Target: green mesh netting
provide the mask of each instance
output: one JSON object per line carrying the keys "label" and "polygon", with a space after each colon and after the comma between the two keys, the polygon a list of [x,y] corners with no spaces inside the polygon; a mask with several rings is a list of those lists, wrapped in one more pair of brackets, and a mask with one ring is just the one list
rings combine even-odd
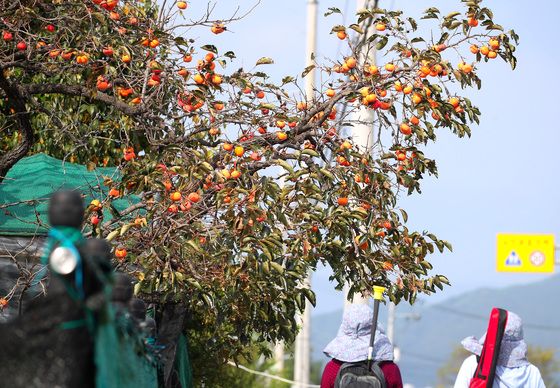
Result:
{"label": "green mesh netting", "polygon": [[[0,185],[0,204],[5,205],[11,204],[0,211],[0,235],[30,236],[47,234],[48,228],[47,214],[48,200],[52,193],[60,189],[75,189],[86,195],[85,202],[86,206],[94,198],[101,199],[106,197],[110,188],[103,185],[104,177],[109,177],[116,181],[120,178],[116,168],[99,168],[89,171],[86,166],[62,161],[43,154],[37,154],[32,156],[24,158],[11,168]],[[114,208],[119,211],[127,208],[130,204],[138,202],[138,197],[130,196],[113,201]],[[109,220],[113,217],[110,212],[104,209],[104,220]]]}
{"label": "green mesh netting", "polygon": [[178,373],[179,381],[182,388],[193,388],[193,380],[192,371],[188,354],[188,349],[187,340],[185,336],[181,334],[178,341],[175,359],[175,367]]}
{"label": "green mesh netting", "polygon": [[112,309],[108,307],[99,319],[95,336],[96,388],[158,388],[157,371],[157,367],[142,354],[137,339],[127,336],[119,335],[118,330]]}

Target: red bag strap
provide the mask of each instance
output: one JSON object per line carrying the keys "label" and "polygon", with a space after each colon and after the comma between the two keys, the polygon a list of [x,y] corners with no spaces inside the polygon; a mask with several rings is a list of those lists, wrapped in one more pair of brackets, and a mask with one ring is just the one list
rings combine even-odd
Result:
{"label": "red bag strap", "polygon": [[491,314],[485,340],[475,373],[469,385],[470,388],[491,388],[493,384],[501,343],[507,322],[507,311],[499,308],[493,308]]}

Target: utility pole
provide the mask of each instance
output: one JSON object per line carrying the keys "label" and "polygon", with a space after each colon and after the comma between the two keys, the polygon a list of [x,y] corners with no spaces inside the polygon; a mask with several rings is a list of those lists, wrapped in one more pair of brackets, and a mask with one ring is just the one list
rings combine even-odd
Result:
{"label": "utility pole", "polygon": [[394,362],[398,362],[400,358],[400,352],[395,343],[395,311],[396,307],[393,302],[389,301],[388,304],[387,328],[387,336],[394,349]]}
{"label": "utility pole", "polygon": [[[370,150],[373,144],[373,111],[361,105],[351,113],[351,121],[353,125],[352,132],[353,139],[356,145],[362,150]],[[348,298],[349,285],[346,284],[343,289],[344,297],[344,309],[353,304],[368,304],[370,298],[365,298],[361,295],[355,294],[350,302]],[[367,44],[362,44],[359,54],[358,63],[363,63],[368,62],[373,65],[375,64],[375,52],[369,52]],[[378,0],[373,1],[369,0],[357,0],[356,11],[367,7],[373,3],[376,8]],[[367,32],[364,39],[367,39],[371,33],[369,28],[362,28]]]}
{"label": "utility pole", "polygon": [[[301,388],[310,383],[310,345],[311,323],[311,304],[306,300],[305,310],[303,314],[299,316],[301,328],[296,338],[294,360],[294,380],[296,383],[291,388]],[[307,7],[307,37],[305,63],[306,67],[313,65],[314,61],[313,57],[316,55],[318,0],[308,0]],[[315,90],[315,71],[313,68],[307,75],[305,79],[305,91],[307,103],[311,103]],[[305,287],[311,287],[311,271],[305,282]]]}
{"label": "utility pole", "polygon": [[421,319],[421,315],[417,313],[396,313],[396,305],[392,302],[388,301],[388,306],[387,329],[387,336],[389,340],[393,346],[394,350],[394,361],[397,362],[400,360],[400,349],[395,343],[395,322],[397,317],[402,318],[409,320],[417,320]]}
{"label": "utility pole", "polygon": [[392,345],[395,346],[394,341],[394,333],[395,327],[394,329],[395,321],[395,304],[389,300],[388,304],[388,308],[387,327],[387,336]]}
{"label": "utility pole", "polygon": [[[373,144],[373,111],[361,105],[360,107],[352,113],[353,131],[353,136],[355,143],[363,149],[370,150]],[[363,44],[359,53],[358,63],[363,63],[368,62],[374,66],[376,62],[375,51],[370,52],[368,49],[370,45]],[[358,10],[369,7],[370,5],[377,6],[378,1],[364,0],[357,0],[356,10]],[[366,35],[363,39],[367,39],[371,34],[371,29],[367,26],[363,26],[363,29],[367,31]]]}

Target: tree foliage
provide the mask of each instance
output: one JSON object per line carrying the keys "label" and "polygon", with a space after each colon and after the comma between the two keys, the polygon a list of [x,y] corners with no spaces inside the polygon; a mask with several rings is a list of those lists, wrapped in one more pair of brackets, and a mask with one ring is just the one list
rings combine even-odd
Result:
{"label": "tree foliage", "polygon": [[[421,149],[445,129],[461,137],[471,134],[470,124],[479,122],[480,112],[468,98],[461,96],[462,89],[482,86],[476,69],[497,56],[515,68],[516,34],[497,25],[490,9],[482,7],[479,0],[462,1],[462,11],[444,15],[436,8],[428,9],[418,22],[400,12],[374,8],[360,10],[353,25],[333,27],[331,39],[343,39],[347,55],[307,67],[302,74],[276,82],[263,71],[273,60],[263,57],[252,70],[226,68],[235,55],[232,51],[193,41],[196,29],[209,29],[216,34],[225,32],[230,21],[213,20],[210,13],[190,22],[188,4],[130,0],[0,0],[0,129],[0,175],[25,154],[42,151],[88,165],[116,165],[120,178],[108,177],[104,182],[110,194],[87,208],[93,235],[113,240],[118,267],[138,277],[136,292],[153,303],[176,302],[189,305],[189,324],[214,358],[226,359],[240,353],[247,344],[292,340],[297,330],[294,315],[316,297],[302,280],[321,262],[333,269],[332,281],[340,288],[350,282],[352,292],[367,293],[375,283],[387,286],[390,300],[413,302],[418,293],[432,293],[449,283],[444,276],[430,274],[429,254],[451,248],[450,244],[427,232],[412,231],[406,225],[408,214],[398,206],[398,196],[420,192],[420,180],[427,174],[437,174],[436,164]],[[374,142],[367,150],[344,134],[359,122],[354,111],[372,112]],[[312,95],[304,96],[298,84],[311,71],[318,71],[325,82]],[[110,206],[113,199],[130,193],[140,196],[140,203],[119,214]],[[99,220],[99,208],[110,207],[116,216],[110,221]],[[375,66],[370,54],[377,50],[383,62]],[[417,26],[426,23],[429,33]],[[341,12],[333,7],[327,15]]]}

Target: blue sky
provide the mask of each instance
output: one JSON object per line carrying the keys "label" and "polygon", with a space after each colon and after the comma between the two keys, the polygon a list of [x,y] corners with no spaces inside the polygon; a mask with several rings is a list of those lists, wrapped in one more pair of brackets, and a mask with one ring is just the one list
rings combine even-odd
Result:
{"label": "blue sky", "polygon": [[[553,70],[560,60],[560,45],[556,39],[557,30],[553,28],[560,10],[560,2],[549,0],[538,2],[538,7],[521,1],[487,1],[483,3],[494,11],[495,20],[507,28],[514,28],[522,40],[517,52],[518,68],[512,72],[507,64],[497,60],[481,67],[482,90],[468,93],[472,100],[482,111],[481,125],[473,127],[472,139],[460,139],[442,131],[436,144],[429,146],[426,153],[435,158],[439,168],[439,179],[428,178],[423,182],[423,194],[402,199],[402,206],[409,212],[411,228],[430,231],[453,243],[454,253],[431,256],[436,272],[447,275],[453,285],[442,293],[428,298],[428,304],[480,287],[499,287],[536,281],[550,275],[522,274],[498,274],[495,269],[495,239],[498,232],[523,233],[551,233],[560,236],[558,162],[556,147],[560,142],[560,127],[558,120],[556,84]],[[243,20],[230,25],[228,33],[210,37],[204,30],[191,30],[189,37],[200,38],[199,42],[212,43],[222,49],[235,51],[238,59],[236,66],[251,68],[258,58],[265,56],[274,58],[276,64],[267,66],[266,71],[278,80],[287,75],[299,74],[304,67],[306,7],[306,0],[264,0]],[[318,57],[332,57],[342,55],[340,41],[328,34],[332,25],[343,22],[338,15],[325,18],[321,15],[332,5],[347,10],[346,23],[350,23],[356,0],[319,0],[320,7],[319,20]],[[317,294],[318,304],[314,314],[340,309],[343,303],[341,294],[334,291],[328,280],[328,270],[322,269],[313,276],[313,286]],[[441,6],[446,10],[459,9],[459,0],[380,0],[380,6],[402,9],[413,17],[428,6]],[[239,4],[242,12],[251,8],[256,1],[217,0],[216,17],[226,19]],[[186,13],[197,17],[205,8],[206,0],[192,0]]]}

